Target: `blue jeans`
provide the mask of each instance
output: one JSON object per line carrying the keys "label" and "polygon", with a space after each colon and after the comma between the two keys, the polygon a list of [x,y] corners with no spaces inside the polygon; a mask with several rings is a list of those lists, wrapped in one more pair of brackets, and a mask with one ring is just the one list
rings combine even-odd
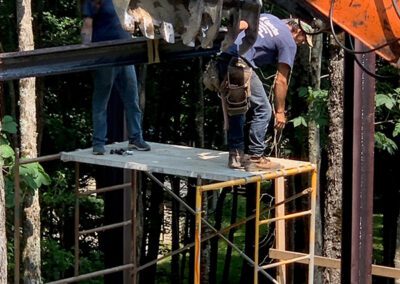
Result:
{"label": "blue jeans", "polygon": [[143,139],[142,136],[141,122],[142,116],[139,104],[139,100],[136,73],[133,65],[129,66],[123,66],[102,68],[94,71],[94,89],[92,101],[93,140],[93,146],[102,146],[106,144],[107,128],[107,107],[111,92],[114,87],[120,96],[124,106],[128,136],[129,140],[134,140]]}
{"label": "blue jeans", "polygon": [[[250,83],[251,87],[250,106],[247,113],[241,115],[229,116],[228,145],[229,150],[237,149],[245,151],[247,154],[257,156],[263,156],[266,146],[264,142],[269,122],[271,118],[272,109],[262,83],[257,74],[253,72]],[[247,136],[248,131],[248,138],[245,146],[245,132]]]}

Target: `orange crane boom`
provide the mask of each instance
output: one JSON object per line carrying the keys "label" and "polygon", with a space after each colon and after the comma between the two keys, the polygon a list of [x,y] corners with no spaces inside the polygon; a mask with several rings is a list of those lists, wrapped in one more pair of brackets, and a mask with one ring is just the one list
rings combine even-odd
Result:
{"label": "orange crane boom", "polygon": [[333,22],[358,39],[371,49],[379,48],[375,52],[389,62],[399,65],[400,49],[400,16],[398,12],[397,0],[306,0],[304,1],[329,19],[331,15]]}

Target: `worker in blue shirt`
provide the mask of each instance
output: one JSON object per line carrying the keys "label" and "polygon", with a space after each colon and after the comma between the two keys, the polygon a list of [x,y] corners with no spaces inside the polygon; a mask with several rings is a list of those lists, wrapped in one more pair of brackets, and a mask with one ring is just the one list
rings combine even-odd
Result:
{"label": "worker in blue shirt", "polygon": [[[273,64],[278,68],[273,89],[275,97],[275,128],[280,130],[284,128],[286,123],[285,108],[285,103],[290,73],[292,69],[298,45],[306,43],[312,47],[312,38],[308,33],[312,33],[312,28],[307,24],[296,19],[290,19],[282,20],[270,14],[260,14],[258,38],[252,47],[240,57],[249,66],[254,69]],[[248,171],[266,170],[280,168],[279,164],[273,162],[264,156],[266,146],[264,142],[267,129],[272,113],[272,109],[262,83],[257,74],[252,71],[250,81],[249,107],[246,113],[229,115],[228,141],[229,153],[228,167],[233,168],[244,168]],[[244,36],[244,31],[242,31],[233,45],[220,55],[220,62],[219,67],[221,79],[225,77],[228,67],[228,63],[232,57],[238,57],[239,47]],[[248,141],[245,148],[245,127],[246,123],[248,128]],[[240,21],[241,29],[246,29],[248,24],[244,21]]]}
{"label": "worker in blue shirt", "polygon": [[[126,114],[125,116],[129,141],[128,148],[143,151],[150,151],[150,145],[143,140],[142,129],[141,125],[142,115],[139,105],[139,100],[136,73],[134,65],[128,66],[120,66],[100,68],[94,71],[94,88],[92,101],[93,137],[93,154],[100,155],[105,154],[105,146],[107,139],[107,107],[111,92],[115,88],[122,100]],[[120,23],[111,0],[85,0],[82,7],[83,15],[83,24],[81,32],[82,42],[85,43],[131,38],[131,35],[123,29]]]}

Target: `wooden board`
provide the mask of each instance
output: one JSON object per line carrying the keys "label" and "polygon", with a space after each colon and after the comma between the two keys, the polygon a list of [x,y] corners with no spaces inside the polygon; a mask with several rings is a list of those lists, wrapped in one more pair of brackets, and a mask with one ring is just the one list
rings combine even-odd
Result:
{"label": "wooden board", "polygon": [[[177,145],[154,143],[149,143],[153,150],[145,152],[137,151],[133,150],[133,155],[124,155],[110,154],[110,150],[123,148],[127,149],[127,141],[108,145],[106,145],[106,155],[92,155],[92,148],[61,153],[61,160],[66,162],[71,161],[89,164],[113,167],[158,173],[162,173],[187,177],[198,177],[204,179],[219,181],[224,181],[247,177],[259,174],[261,172],[247,172],[243,170],[234,170],[227,167],[228,157],[228,152],[190,147]],[[309,165],[309,162],[272,158],[270,159],[281,164],[286,169],[291,169]]]}
{"label": "wooden board", "polygon": [[[400,279],[400,269],[392,267],[375,265],[373,263],[372,268],[372,275],[381,276],[385,277],[390,278]],[[303,256],[307,255],[306,254],[289,251],[283,251],[275,249],[270,249],[270,253],[269,255],[271,259],[286,260],[291,259]],[[319,256],[315,256],[315,265],[317,266],[338,269],[340,269],[341,263],[341,259],[336,259],[325,257]],[[308,264],[308,258],[303,260],[299,261],[299,263]]]}

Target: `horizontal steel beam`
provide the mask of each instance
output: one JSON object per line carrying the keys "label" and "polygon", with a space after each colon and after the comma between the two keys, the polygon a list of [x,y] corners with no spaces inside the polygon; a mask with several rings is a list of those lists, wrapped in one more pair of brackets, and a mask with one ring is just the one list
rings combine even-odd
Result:
{"label": "horizontal steel beam", "polygon": [[[58,47],[38,49],[30,51],[5,53],[0,54],[0,81],[10,80],[28,77],[36,77],[92,70],[101,67],[134,64],[149,63],[148,50],[148,40],[144,38],[135,38],[127,40],[119,40],[93,43],[85,45],[73,45]],[[185,46],[179,39],[176,44],[169,44],[160,39],[158,48],[159,52],[160,62],[166,62],[174,60],[205,56],[209,56],[219,51],[219,47],[223,37],[222,32],[215,41],[213,49],[204,49]]]}

